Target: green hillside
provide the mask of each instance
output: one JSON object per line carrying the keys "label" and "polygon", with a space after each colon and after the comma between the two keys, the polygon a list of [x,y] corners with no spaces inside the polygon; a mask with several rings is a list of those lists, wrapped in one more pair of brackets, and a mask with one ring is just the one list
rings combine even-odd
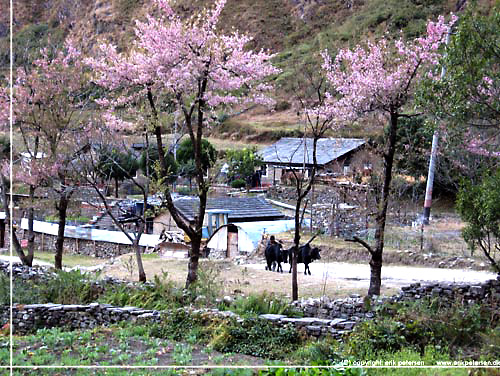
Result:
{"label": "green hillside", "polygon": [[[364,39],[374,39],[386,33],[390,36],[397,37],[401,34],[412,38],[424,31],[427,20],[456,10],[463,1],[439,0],[228,0],[222,15],[221,28],[230,31],[233,27],[254,37],[249,47],[256,49],[264,48],[276,53],[275,63],[283,72],[275,79],[277,111],[270,113],[258,109],[239,116],[229,118],[216,133],[216,137],[239,139],[254,142],[268,142],[280,137],[299,135],[301,131],[300,119],[293,108],[296,76],[307,66],[315,68],[319,63],[318,55],[320,51],[353,45]],[[21,66],[30,62],[42,47],[59,45],[67,35],[71,35],[81,42],[87,53],[91,54],[99,40],[107,40],[117,44],[122,51],[127,49],[133,37],[133,20],[142,18],[153,9],[149,0],[85,0],[81,1],[61,0],[19,0],[14,3],[14,65]],[[0,12],[0,68],[5,73],[8,69],[9,63],[8,12]],[[198,0],[176,0],[175,8],[187,17],[206,6],[207,2]],[[494,0],[482,0],[478,2],[486,11],[492,7]],[[352,135],[363,136],[363,132],[371,134],[374,130],[352,129]],[[8,9],[8,0],[1,0],[2,9]]]}

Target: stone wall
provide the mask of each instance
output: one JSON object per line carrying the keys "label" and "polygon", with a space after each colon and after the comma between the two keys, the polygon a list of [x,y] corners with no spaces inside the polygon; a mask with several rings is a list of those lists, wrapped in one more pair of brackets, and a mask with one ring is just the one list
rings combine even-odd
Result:
{"label": "stone wall", "polygon": [[[318,185],[314,193],[310,191],[304,200],[312,200],[313,204],[313,213],[312,218],[313,230],[321,230],[332,236],[349,237],[366,229],[367,225],[370,220],[366,208],[367,200],[364,188],[355,188],[361,185],[340,185],[328,186]],[[280,201],[287,197],[287,203],[294,205],[297,198],[295,187],[279,186],[268,187],[267,197]],[[306,214],[305,217],[310,219],[310,214]],[[310,203],[306,209],[311,210]],[[349,204],[348,208],[343,204]]]}
{"label": "stone wall", "polygon": [[[481,284],[463,284],[435,283],[422,285],[417,283],[402,288],[401,294],[390,297],[375,297],[371,299],[354,294],[347,298],[332,300],[326,297],[296,301],[293,305],[304,312],[305,318],[293,318],[282,315],[266,314],[259,317],[279,326],[292,326],[308,335],[316,337],[329,336],[339,339],[346,333],[352,330],[360,322],[374,318],[377,306],[386,302],[410,301],[426,298],[439,299],[444,305],[460,299],[465,305],[480,302],[487,302],[494,311],[500,311],[500,276]],[[87,305],[35,304],[26,305],[16,304],[12,307],[13,313],[13,333],[20,334],[28,333],[40,328],[65,327],[71,329],[90,328],[100,325],[108,325],[121,321],[139,321],[150,322],[161,321],[161,314],[169,315],[169,311],[160,311],[148,310],[135,307],[117,307],[106,304],[94,303]],[[13,268],[14,278],[29,279],[50,279],[54,274],[41,267],[29,268],[16,264]],[[232,317],[239,321],[245,320],[232,312],[208,308],[198,309],[182,308],[191,314],[218,317]],[[104,289],[107,284],[122,284],[142,286],[138,284],[114,279],[106,279],[93,283]],[[0,324],[4,325],[10,319],[10,307],[4,305],[0,310]],[[5,273],[9,271],[8,263],[0,263],[0,271]]]}
{"label": "stone wall", "polygon": [[[71,238],[66,237],[64,241],[64,251],[70,254],[77,254],[91,256],[101,258],[109,258],[118,256],[124,254],[134,252],[133,246],[131,245],[120,244],[108,242]],[[40,250],[55,249],[56,235],[43,234],[37,233],[35,237],[35,250]]]}
{"label": "stone wall", "polygon": [[463,304],[470,304],[488,301],[493,307],[497,307],[500,311],[500,276],[496,279],[490,280],[483,283],[474,285],[468,284],[436,283],[425,284],[415,283],[408,286],[404,286],[399,294],[391,297],[374,297],[371,299],[354,294],[347,298],[343,299],[330,300],[328,297],[306,299],[294,302],[294,306],[304,312],[304,315],[333,320],[338,318],[357,322],[365,319],[369,319],[375,316],[376,306],[389,302],[412,301],[426,298],[435,299],[439,299],[442,304],[446,304],[458,300],[463,302]]}
{"label": "stone wall", "polygon": [[[129,321],[134,322],[140,319],[151,321],[159,320],[160,314],[158,311],[148,310],[132,307],[116,307],[106,304],[92,303],[88,305],[33,304],[29,305],[17,305],[13,306],[13,332],[16,334],[24,334],[29,333],[41,328],[64,327],[70,329],[83,329],[92,328],[99,325],[104,325],[104,326],[122,321]],[[0,315],[2,324],[9,321],[9,311],[8,307],[2,307]]]}

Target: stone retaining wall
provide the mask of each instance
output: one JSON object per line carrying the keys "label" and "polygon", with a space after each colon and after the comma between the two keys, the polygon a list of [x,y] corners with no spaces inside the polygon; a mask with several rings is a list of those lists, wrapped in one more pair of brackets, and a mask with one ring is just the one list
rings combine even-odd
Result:
{"label": "stone retaining wall", "polygon": [[[107,325],[127,320],[133,322],[139,319],[144,319],[150,321],[160,320],[160,314],[158,311],[148,310],[132,307],[116,307],[106,304],[92,303],[88,305],[70,305],[52,304],[48,304],[14,305],[12,311],[13,316],[12,325],[14,334],[24,334],[29,333],[41,328],[64,327],[70,329],[83,329],[92,328],[99,325]],[[9,321],[9,307],[2,307],[0,315],[3,324]]]}
{"label": "stone retaining wall", "polygon": [[306,316],[311,316],[326,319],[336,319],[340,318],[357,322],[366,319],[374,318],[376,307],[386,302],[410,301],[426,298],[439,299],[441,303],[446,304],[453,301],[460,300],[465,304],[469,304],[487,301],[500,310],[500,276],[495,279],[487,281],[481,284],[476,284],[472,285],[468,284],[436,283],[425,284],[415,283],[408,286],[404,286],[399,294],[391,297],[375,297],[371,299],[354,294],[348,298],[342,299],[331,300],[327,297],[317,298],[312,298],[298,301],[293,303],[295,307],[303,311]]}
{"label": "stone retaining wall", "polygon": [[[375,310],[377,306],[386,302],[392,302],[421,299],[425,297],[439,299],[444,303],[460,298],[464,304],[487,301],[493,310],[500,310],[500,276],[481,284],[460,284],[438,283],[423,285],[417,283],[402,288],[401,294],[386,298],[376,297],[371,299],[354,294],[347,298],[331,300],[326,297],[298,301],[293,303],[295,307],[303,311],[306,318],[292,318],[281,315],[266,314],[259,316],[279,326],[289,325],[312,336],[318,337],[327,335],[336,338],[341,338],[343,334],[352,330],[359,322],[375,318]],[[126,320],[134,322],[140,320],[147,322],[161,321],[161,315],[170,312],[149,310],[132,307],[117,307],[106,304],[94,303],[87,305],[34,304],[26,305],[14,304],[13,309],[13,319],[12,326],[15,334],[24,334],[40,328],[65,327],[72,329],[91,328],[100,325],[107,325]],[[52,273],[43,268],[28,268],[16,264],[13,268],[13,277],[22,279],[51,278]],[[194,315],[232,317],[238,320],[245,320],[232,312],[206,308],[202,309],[182,308]],[[10,320],[10,307],[4,305],[0,310],[0,317],[2,325]],[[137,284],[111,279],[95,282],[101,289],[107,284]],[[0,271],[9,272],[8,263],[0,263]]]}

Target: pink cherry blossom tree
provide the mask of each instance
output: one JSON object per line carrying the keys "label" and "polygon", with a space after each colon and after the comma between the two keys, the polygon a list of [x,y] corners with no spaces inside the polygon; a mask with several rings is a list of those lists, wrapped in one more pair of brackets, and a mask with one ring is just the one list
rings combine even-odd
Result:
{"label": "pink cherry blossom tree", "polygon": [[[74,191],[71,170],[67,168],[70,161],[86,147],[81,138],[89,134],[83,114],[87,100],[85,90],[89,87],[79,51],[75,48],[72,42],[68,40],[63,51],[42,50],[40,58],[34,61],[31,66],[17,69],[13,88],[12,107],[13,111],[12,120],[14,126],[21,136],[23,143],[21,152],[26,153],[21,163],[14,168],[14,176],[16,181],[26,184],[29,188],[31,206],[28,210],[28,220],[29,226],[27,263],[31,265],[34,252],[34,241],[33,222],[34,218],[33,205],[35,190],[42,186],[51,187],[56,194],[55,206],[59,217],[58,221],[59,225],[55,253],[55,267],[61,269],[66,217],[69,202]],[[9,102],[5,93],[1,97],[2,117],[4,119]]]}
{"label": "pink cherry blossom tree", "polygon": [[[158,151],[164,150],[162,135],[162,119],[174,108],[181,111],[187,133],[193,144],[199,202],[198,211],[194,224],[185,220],[176,208],[167,184],[162,188],[166,206],[175,222],[190,237],[191,245],[186,287],[197,281],[197,274],[203,223],[209,186],[204,176],[201,147],[204,132],[211,124],[210,112],[228,106],[250,102],[268,105],[273,102],[265,95],[271,86],[262,82],[266,77],[279,71],[268,62],[272,56],[263,51],[253,52],[244,48],[251,38],[236,31],[230,34],[223,34],[218,29],[219,18],[226,0],[217,0],[213,9],[203,11],[186,20],[181,19],[174,11],[167,0],[154,0],[159,12],[157,16],[148,16],[144,22],[137,21],[135,30],[136,38],[131,51],[126,54],[117,52],[115,47],[108,44],[101,45],[101,57],[86,60],[97,73],[96,82],[118,95],[98,102],[110,110],[108,126],[119,128],[125,125],[113,110],[129,105],[128,118],[139,108],[138,103],[147,104],[147,117],[142,112],[140,120],[148,122],[148,130],[155,135]],[[160,181],[169,176],[168,164],[160,151]]]}
{"label": "pink cherry blossom tree", "polygon": [[437,77],[436,67],[440,56],[439,48],[444,41],[444,37],[456,19],[453,15],[450,23],[446,23],[443,17],[439,17],[438,22],[428,22],[426,35],[411,41],[400,39],[393,42],[383,38],[377,42],[369,42],[365,45],[339,51],[335,58],[331,58],[326,51],[323,55],[324,59],[323,68],[326,76],[334,89],[329,95],[325,105],[314,110],[326,117],[334,117],[340,121],[349,122],[360,119],[369,114],[376,112],[384,115],[388,123],[383,154],[383,171],[382,188],[377,201],[377,208],[374,245],[369,244],[361,238],[354,236],[352,240],[362,244],[369,252],[371,256],[370,264],[371,274],[368,295],[380,295],[382,259],[384,245],[384,235],[394,159],[396,148],[399,119],[416,115],[411,108],[415,85],[424,75]]}

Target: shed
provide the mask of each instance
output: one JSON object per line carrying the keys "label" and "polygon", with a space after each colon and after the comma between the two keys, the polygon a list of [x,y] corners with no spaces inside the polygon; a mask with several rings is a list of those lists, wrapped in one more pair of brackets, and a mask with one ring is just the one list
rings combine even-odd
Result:
{"label": "shed", "polygon": [[[208,198],[204,222],[204,226],[207,226],[206,232],[208,235],[209,219],[214,217],[217,213],[224,213],[227,219],[212,222],[212,230],[215,231],[220,226],[233,223],[267,221],[272,221],[284,219],[285,215],[268,203],[264,198],[258,197],[214,197]],[[195,217],[198,213],[199,203],[199,197],[182,197],[174,201],[174,204],[184,218],[190,222],[194,222]],[[172,219],[169,212],[164,212],[154,219],[154,233],[159,233],[164,229],[170,231],[178,229]]]}
{"label": "shed", "polygon": [[242,222],[225,225],[216,230],[207,242],[207,247],[213,252],[224,257],[232,257],[239,254],[249,254],[256,250],[263,233],[274,234],[283,232],[294,229],[296,221],[292,220],[263,221],[253,222]]}
{"label": "shed", "polygon": [[[313,165],[313,138],[282,138],[274,144],[262,149],[259,153],[264,163],[261,180],[265,184],[274,184],[282,180],[288,170],[305,168],[310,169]],[[329,172],[346,175],[353,171],[350,168],[354,156],[363,148],[366,143],[364,139],[346,138],[320,138],[317,143],[317,162],[319,169],[325,172]],[[360,158],[367,159],[361,163],[369,163],[369,159],[364,155]]]}

